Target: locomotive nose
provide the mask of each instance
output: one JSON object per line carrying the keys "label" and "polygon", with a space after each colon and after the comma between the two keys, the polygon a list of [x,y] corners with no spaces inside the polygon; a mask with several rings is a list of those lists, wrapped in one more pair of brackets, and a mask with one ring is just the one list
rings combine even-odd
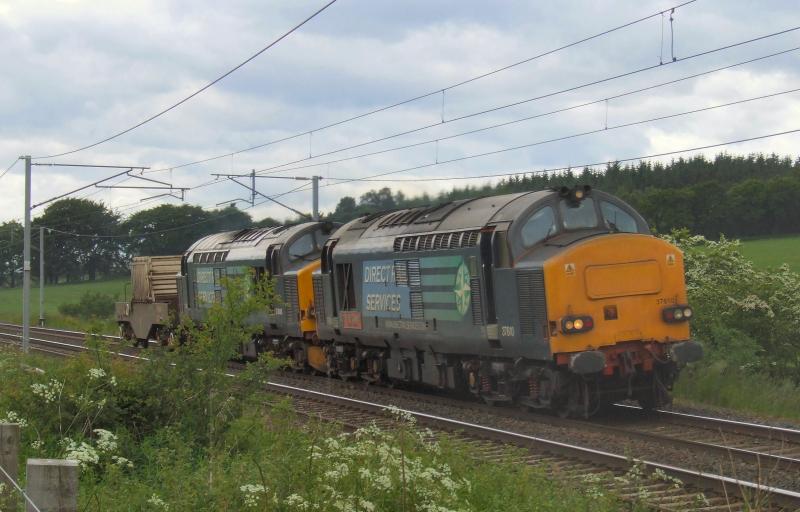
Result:
{"label": "locomotive nose", "polygon": [[[682,254],[674,246],[651,236],[636,234],[615,234],[588,239],[571,246],[545,262],[544,269],[548,321],[551,327],[551,350],[555,353],[573,353],[635,341],[662,343],[684,342],[689,340],[689,316],[682,315],[684,310],[690,311],[685,292]],[[699,357],[696,343],[678,348],[674,354],[682,360],[695,360]],[[565,319],[585,318],[593,321],[591,330],[576,331],[565,329],[569,324]],[[664,312],[668,310],[682,311],[680,321],[665,320]]]}

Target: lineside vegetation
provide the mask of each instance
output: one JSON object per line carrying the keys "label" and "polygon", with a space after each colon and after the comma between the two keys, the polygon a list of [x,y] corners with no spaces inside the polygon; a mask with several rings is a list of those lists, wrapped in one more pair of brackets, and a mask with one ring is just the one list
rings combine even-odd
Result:
{"label": "lineside vegetation", "polygon": [[90,336],[91,351],[78,358],[59,361],[7,351],[0,351],[0,420],[22,424],[23,457],[73,458],[81,464],[80,509],[85,511],[156,510],[372,511],[393,510],[443,512],[481,510],[572,510],[607,511],[638,507],[619,502],[595,481],[576,486],[546,478],[543,468],[476,461],[467,446],[448,438],[432,436],[397,411],[389,411],[397,420],[395,428],[383,429],[371,426],[350,434],[331,424],[296,417],[286,402],[267,408],[262,388],[268,374],[282,363],[266,356],[235,378],[227,376],[228,362],[242,343],[248,342],[259,325],[248,321],[274,299],[268,280],[254,285],[229,279],[223,303],[213,306],[203,329],[184,324],[182,334],[192,341],[172,352],[152,351],[150,361],[131,364],[114,360],[106,354],[104,342]]}
{"label": "lineside vegetation", "polygon": [[706,354],[704,361],[689,368],[678,381],[676,395],[699,404],[710,404],[796,420],[800,418],[800,292],[800,276],[786,265],[770,270],[759,269],[740,253],[740,243],[722,238],[717,242],[679,230],[667,238],[683,250],[689,299],[695,311],[692,327],[694,336],[705,344]]}

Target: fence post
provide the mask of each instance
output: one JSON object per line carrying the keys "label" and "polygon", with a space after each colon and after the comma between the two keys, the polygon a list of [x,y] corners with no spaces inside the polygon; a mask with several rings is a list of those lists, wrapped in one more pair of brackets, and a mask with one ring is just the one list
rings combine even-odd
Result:
{"label": "fence post", "polygon": [[12,424],[0,423],[0,465],[8,475],[14,482],[11,481],[0,471],[0,484],[3,484],[3,490],[0,494],[0,510],[16,510],[18,501],[14,484],[18,479],[20,435],[20,426],[17,424]]}
{"label": "fence post", "polygon": [[[72,460],[48,459],[28,459],[26,477],[27,481],[26,490],[31,501],[36,504],[41,512],[77,512],[78,478],[79,462]],[[26,512],[35,512],[34,508],[28,503]]]}

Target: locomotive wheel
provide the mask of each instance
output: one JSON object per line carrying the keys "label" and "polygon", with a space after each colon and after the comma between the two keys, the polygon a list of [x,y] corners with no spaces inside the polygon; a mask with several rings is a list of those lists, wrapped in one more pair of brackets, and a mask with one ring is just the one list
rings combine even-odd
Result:
{"label": "locomotive wheel", "polygon": [[557,407],[555,412],[562,418],[575,417],[581,417],[587,419],[599,410],[600,406],[598,401],[599,397],[592,395],[589,384],[585,379],[575,377],[571,379],[566,389],[566,396],[561,404]]}

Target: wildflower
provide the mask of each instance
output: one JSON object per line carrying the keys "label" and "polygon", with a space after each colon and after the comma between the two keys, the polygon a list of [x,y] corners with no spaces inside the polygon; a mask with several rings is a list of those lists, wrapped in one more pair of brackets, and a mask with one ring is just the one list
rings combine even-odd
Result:
{"label": "wildflower", "polygon": [[98,449],[102,452],[109,453],[115,451],[117,448],[117,436],[109,431],[102,429],[94,429],[93,433],[94,432],[98,437],[96,444]]}
{"label": "wildflower", "polygon": [[240,485],[240,490],[244,495],[244,503],[246,507],[253,508],[257,506],[261,495],[266,495],[268,489],[264,486],[260,484],[246,484],[241,486]]}
{"label": "wildflower", "polygon": [[31,443],[31,447],[36,450],[37,450],[41,449],[44,445],[44,443],[42,440],[38,439],[36,440],[35,440]]}
{"label": "wildflower", "polygon": [[307,502],[303,497],[297,494],[292,494],[286,498],[285,503],[288,507],[304,511],[309,510],[311,506],[311,503]]}
{"label": "wildflower", "polygon": [[28,426],[28,422],[14,411],[13,410],[9,410],[4,418],[0,419],[0,423],[18,424],[20,428],[25,428]]}
{"label": "wildflower", "polygon": [[162,499],[158,495],[154,494],[147,500],[147,503],[161,509],[165,510],[169,510],[169,505]]}
{"label": "wildflower", "polygon": [[656,468],[652,475],[652,480],[659,480],[668,483],[672,484],[672,488],[678,489],[682,487],[683,483],[681,480],[675,477],[667,475],[661,468]]}
{"label": "wildflower", "polygon": [[52,378],[48,384],[35,383],[30,386],[34,395],[41,397],[47,403],[54,402],[60,395],[64,384]]}
{"label": "wildflower", "polygon": [[81,467],[86,467],[98,463],[100,458],[98,453],[95,448],[85,442],[77,443],[71,440],[67,440],[66,457],[68,459],[77,461]]}
{"label": "wildflower", "polygon": [[133,468],[133,463],[129,459],[119,456],[112,456],[111,458],[114,464],[120,467]]}
{"label": "wildflower", "polygon": [[101,378],[106,376],[106,373],[104,369],[100,368],[91,368],[88,373],[88,377],[92,380],[96,380],[101,379]]}
{"label": "wildflower", "polygon": [[384,409],[396,420],[404,422],[410,425],[414,425],[416,423],[416,419],[413,414],[408,411],[404,410],[392,405],[390,405]]}

